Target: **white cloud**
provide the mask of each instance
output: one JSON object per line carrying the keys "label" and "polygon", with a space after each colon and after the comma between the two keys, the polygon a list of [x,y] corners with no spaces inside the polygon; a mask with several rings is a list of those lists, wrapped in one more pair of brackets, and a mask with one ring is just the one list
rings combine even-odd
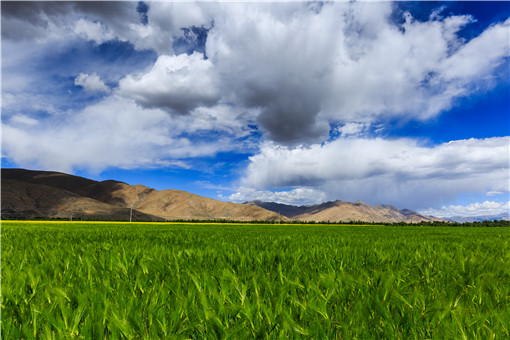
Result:
{"label": "white cloud", "polygon": [[[399,117],[403,119],[429,119],[452,107],[457,98],[486,90],[494,84],[509,55],[509,20],[491,26],[478,36],[467,42],[458,36],[458,31],[477,19],[466,15],[442,16],[440,9],[425,21],[413,20],[409,14],[400,28],[392,20],[392,4],[388,2],[372,3],[326,3],[321,5],[306,3],[194,3],[154,2],[148,4],[148,23],[142,24],[135,3],[111,2],[100,3],[76,2],[57,6],[51,3],[25,5],[7,4],[2,14],[9,40],[21,35],[14,27],[25,20],[28,29],[38,29],[47,35],[69,39],[72,33],[98,43],[114,39],[131,42],[137,49],[154,49],[160,56],[152,70],[142,75],[128,75],[121,83],[120,91],[146,107],[162,108],[183,114],[201,106],[213,106],[219,101],[241,108],[258,110],[257,121],[267,133],[266,137],[281,144],[292,145],[320,142],[328,139],[329,123],[369,123],[387,117]],[[206,44],[207,61],[196,56],[173,55],[172,43],[184,34],[181,28],[193,26],[210,28]]]}
{"label": "white cloud", "polygon": [[51,115],[58,114],[62,112],[59,108],[56,100],[52,100],[45,95],[19,92],[17,93],[2,93],[2,116],[6,117],[12,114],[17,115],[21,115],[25,117],[30,118],[25,112],[34,112],[41,111]]}
{"label": "white cloud", "polygon": [[16,164],[23,167],[63,171],[68,172],[74,169],[85,169],[95,172],[99,172],[109,167],[130,168],[144,168],[174,166],[187,168],[191,166],[187,160],[205,156],[212,156],[221,151],[227,152],[238,149],[239,146],[233,137],[226,135],[214,136],[210,138],[205,137],[203,141],[194,141],[181,135],[188,132],[177,127],[187,127],[179,121],[182,117],[173,117],[158,109],[143,109],[131,100],[113,95],[96,104],[91,105],[80,111],[45,119],[34,125],[19,125],[19,119],[4,123],[2,127],[2,153]]}
{"label": "white cloud", "polygon": [[323,90],[328,81],[326,75],[331,59],[331,51],[336,42],[329,33],[339,31],[335,27],[336,23],[331,18],[334,14],[328,13],[325,18],[314,14],[305,4],[225,4],[215,18],[214,26],[209,32],[206,47],[206,53],[215,66],[221,82],[224,96],[238,105],[262,108],[257,120],[269,133],[269,138],[285,143],[301,140],[312,142],[322,140],[328,133],[329,127],[326,121],[317,120]]}
{"label": "white cloud", "polygon": [[81,73],[75,78],[74,84],[83,87],[85,91],[90,92],[99,92],[108,93],[110,92],[110,88],[104,84],[104,83],[96,73],[89,74]]}
{"label": "white cloud", "polygon": [[188,28],[193,26],[200,27],[210,27],[213,20],[212,14],[218,4],[210,3],[180,2],[166,2],[148,2],[149,9],[147,13],[148,21],[147,25],[130,23],[124,27],[120,26],[115,31],[119,39],[131,42],[138,50],[149,49],[153,49],[160,55],[173,55],[173,42],[178,38],[183,36],[182,28]]}
{"label": "white cloud", "polygon": [[14,2],[2,4],[2,38],[12,40],[26,40],[45,43],[71,39],[78,37],[82,39],[93,41],[99,44],[109,40],[130,41],[138,50],[153,49],[161,54],[171,54],[174,37],[182,36],[181,28],[195,26],[209,26],[212,18],[208,15],[210,4],[150,2],[148,12],[149,20],[147,24],[141,23],[139,14],[136,10],[137,2],[104,1],[100,2],[79,1],[77,2]]}
{"label": "white cloud", "polygon": [[[255,190],[254,188],[241,187],[236,190],[236,192],[228,196],[228,200],[235,202],[243,203],[244,202],[258,200],[291,205],[305,205],[321,203],[325,201],[327,195],[323,192],[312,188],[302,187],[284,191]],[[220,196],[221,199],[226,197]]]}
{"label": "white cloud", "polygon": [[19,125],[19,124],[24,125],[33,126],[38,124],[39,123],[38,120],[32,118],[25,115],[19,114],[11,117],[10,121],[12,124]]}
{"label": "white cloud", "polygon": [[442,76],[445,81],[455,81],[463,83],[467,85],[469,81],[475,81],[484,77],[490,76],[494,69],[495,69],[505,61],[504,57],[509,57],[509,53],[510,19],[507,19],[504,23],[491,26],[480,35],[474,38],[468,43],[459,47],[458,51],[450,57],[445,59],[438,67]]}
{"label": "white cloud", "polygon": [[304,147],[289,148],[270,143],[262,145],[260,153],[250,158],[250,162],[241,186],[257,189],[304,186],[324,191],[330,200],[339,199],[347,201],[361,200],[371,203],[387,203],[409,208],[425,208],[419,205],[451,199],[462,193],[475,192],[501,191],[506,185],[508,191],[509,153],[509,136],[496,138],[460,140],[429,147],[421,146],[415,141],[408,139],[399,139],[393,140],[358,138],[341,138],[329,143]]}
{"label": "white cloud", "polygon": [[108,29],[108,27],[103,24],[99,22],[94,22],[87,20],[83,19],[79,19],[75,24],[73,29],[74,33],[86,40],[94,41],[96,44],[100,44],[106,41],[111,40],[115,37],[114,33]]}
{"label": "white cloud", "polygon": [[471,16],[432,17],[428,22],[414,21],[408,14],[404,27],[398,27],[390,21],[391,3],[326,3],[318,10],[311,10],[307,3],[288,4],[225,4],[214,18],[214,26],[209,32],[206,51],[212,62],[222,85],[222,93],[239,105],[262,108],[257,122],[268,132],[268,138],[282,144],[297,145],[304,142],[319,142],[328,138],[329,122],[350,123],[354,122],[367,123],[386,117],[399,117],[405,119],[428,119],[452,107],[456,99],[489,88],[497,77],[499,68],[509,55],[508,22],[493,25],[482,34],[467,43],[457,36],[460,29],[474,20]]}
{"label": "white cloud", "polygon": [[66,15],[71,8],[70,3],[64,3],[36,2],[32,3],[20,2],[2,2],[2,38],[7,40],[22,41],[24,40],[41,44],[51,41],[66,39],[70,36],[69,27],[73,24],[73,20]]}
{"label": "white cloud", "polygon": [[461,216],[462,217],[496,216],[502,215],[506,215],[506,219],[509,219],[510,211],[510,201],[505,202],[487,201],[474,203],[465,206],[459,205],[442,206],[440,209],[430,209],[421,211],[422,214],[446,218]]}
{"label": "white cloud", "polygon": [[254,123],[254,121],[259,111],[255,109],[248,109],[233,107],[232,105],[220,104],[210,107],[201,106],[196,108],[191,112],[186,120],[183,119],[180,121],[186,125],[181,127],[181,128],[190,132],[190,133],[198,131],[222,131],[238,137],[246,137],[251,133],[253,128],[252,128],[246,124],[250,122]]}
{"label": "white cloud", "polygon": [[199,52],[188,56],[184,54],[177,56],[170,56],[164,55],[160,56],[151,70],[143,75],[129,75],[119,81],[119,93],[127,97],[133,98],[136,102],[145,107],[154,108],[161,108],[182,114],[186,114],[197,106],[210,106],[215,104],[219,98],[218,88],[212,71],[213,65],[209,60],[205,60]]}
{"label": "white cloud", "polygon": [[350,123],[348,123],[339,128],[338,131],[344,136],[354,135],[358,135],[363,132],[366,128],[366,124],[354,122]]}
{"label": "white cloud", "polygon": [[[464,44],[456,35],[460,28],[471,21],[471,17],[461,16],[422,22],[409,20],[404,24],[403,33],[393,25],[386,23],[371,26],[372,34],[357,34],[347,32],[344,38],[348,41],[354,39],[353,48],[357,51],[355,56],[349,44],[339,51],[334,72],[333,85],[323,108],[326,116],[335,119],[356,119],[383,116],[402,116],[406,118],[425,119],[432,117],[451,107],[455,98],[468,95],[483,85],[487,86],[487,77],[495,72],[508,55],[508,23],[495,25],[478,37]],[[364,29],[375,20],[364,21],[357,16],[352,16],[352,25],[360,30]],[[488,49],[489,61],[481,60],[483,53],[481,49],[476,53],[466,53],[466,51],[476,50],[483,45]],[[360,52],[360,46],[365,46]]]}

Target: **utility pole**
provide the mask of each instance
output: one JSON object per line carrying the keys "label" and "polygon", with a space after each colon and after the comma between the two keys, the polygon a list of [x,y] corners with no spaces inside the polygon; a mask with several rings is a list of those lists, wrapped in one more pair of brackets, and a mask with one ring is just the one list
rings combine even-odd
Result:
{"label": "utility pole", "polygon": [[130,210],[130,215],[129,222],[132,222],[132,207],[133,207],[131,203]]}

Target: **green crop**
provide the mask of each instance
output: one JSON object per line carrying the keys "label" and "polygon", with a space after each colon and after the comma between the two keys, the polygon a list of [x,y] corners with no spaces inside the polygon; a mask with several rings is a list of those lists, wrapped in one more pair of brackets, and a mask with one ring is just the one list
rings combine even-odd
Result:
{"label": "green crop", "polygon": [[457,338],[473,339],[510,338],[510,228],[385,226],[182,224],[2,222],[1,283],[2,337],[6,339],[97,339],[124,338],[128,339],[187,338],[275,339],[288,338],[339,339],[366,338],[434,339]]}

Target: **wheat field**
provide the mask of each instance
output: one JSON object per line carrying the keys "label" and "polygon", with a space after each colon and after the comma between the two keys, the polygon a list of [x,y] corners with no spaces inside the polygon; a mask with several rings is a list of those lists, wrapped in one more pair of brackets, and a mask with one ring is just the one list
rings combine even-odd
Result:
{"label": "wheat field", "polygon": [[323,339],[381,338],[396,339],[456,338],[473,339],[510,338],[510,228],[331,225],[292,225],[136,223],[23,222],[3,221],[1,229],[1,285],[2,337],[6,339],[211,339],[285,339],[290,338]]}

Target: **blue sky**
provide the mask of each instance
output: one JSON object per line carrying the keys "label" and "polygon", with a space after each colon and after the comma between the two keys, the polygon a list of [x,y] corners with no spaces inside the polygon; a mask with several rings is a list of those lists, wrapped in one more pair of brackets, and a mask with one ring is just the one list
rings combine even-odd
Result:
{"label": "blue sky", "polygon": [[2,2],[2,166],[67,172],[98,180],[114,179],[161,189],[178,189],[213,198],[237,202],[259,199],[291,204],[313,204],[328,200],[363,201],[373,204],[389,204],[439,216],[509,213],[509,135],[510,125],[509,2],[450,2],[315,2],[273,3],[71,2]]}

